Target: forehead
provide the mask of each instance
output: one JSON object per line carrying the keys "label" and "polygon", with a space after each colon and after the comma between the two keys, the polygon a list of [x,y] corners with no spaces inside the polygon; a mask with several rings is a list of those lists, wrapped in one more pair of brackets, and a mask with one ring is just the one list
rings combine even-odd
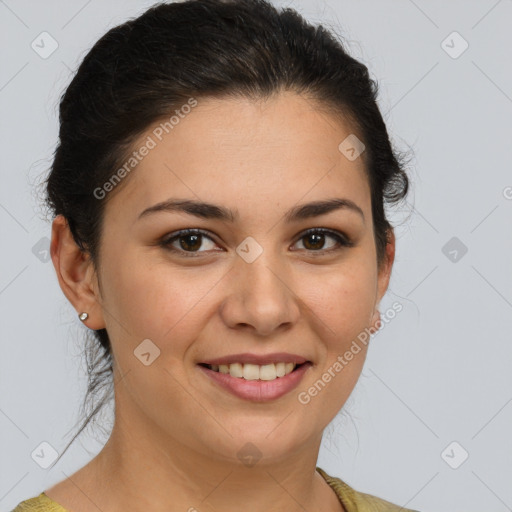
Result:
{"label": "forehead", "polygon": [[335,195],[336,190],[364,203],[369,193],[363,158],[349,159],[340,149],[340,144],[353,134],[353,128],[344,120],[319,108],[313,102],[289,91],[269,99],[256,101],[245,98],[218,99],[214,98],[199,99],[193,108],[181,110],[151,124],[133,145],[132,150],[138,154],[131,158],[136,161],[122,190],[111,199],[117,208],[130,207],[134,214],[146,207],[170,197],[208,198],[243,209],[243,204],[252,205],[262,201],[297,202],[305,195],[310,199]]}

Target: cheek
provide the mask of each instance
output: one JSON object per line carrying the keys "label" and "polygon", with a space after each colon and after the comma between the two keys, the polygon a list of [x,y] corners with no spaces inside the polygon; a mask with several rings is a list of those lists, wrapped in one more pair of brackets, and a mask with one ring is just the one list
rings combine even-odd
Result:
{"label": "cheek", "polygon": [[[124,340],[128,335],[134,342],[148,338],[152,340],[163,350],[171,343],[173,349],[179,349],[179,340],[193,339],[194,333],[201,328],[201,318],[207,314],[204,309],[207,302],[206,298],[222,275],[218,271],[202,272],[192,268],[178,268],[167,262],[149,263],[149,258],[125,257],[120,263],[105,269],[109,279],[105,287],[108,291],[106,295],[105,308],[125,327],[120,332],[115,320],[110,319],[113,328]],[[113,257],[108,261],[117,261]]]}
{"label": "cheek", "polygon": [[325,279],[317,280],[316,294],[310,297],[309,305],[314,315],[319,320],[315,323],[319,326],[318,336],[322,339],[323,347],[319,371],[309,388],[301,389],[309,400],[313,403],[313,397],[321,397],[314,402],[315,413],[327,424],[343,406],[354,388],[361,374],[368,348],[368,339],[367,331],[374,308],[376,279],[371,265],[356,264],[347,266],[337,272],[332,272]]}
{"label": "cheek", "polygon": [[341,265],[336,269],[331,269],[322,276],[315,275],[313,279],[308,279],[309,295],[309,306],[312,310],[324,323],[330,339],[337,344],[355,336],[369,324],[374,306],[376,286],[376,274],[372,266],[364,263],[364,259],[360,259],[358,263],[354,257],[354,264]]}

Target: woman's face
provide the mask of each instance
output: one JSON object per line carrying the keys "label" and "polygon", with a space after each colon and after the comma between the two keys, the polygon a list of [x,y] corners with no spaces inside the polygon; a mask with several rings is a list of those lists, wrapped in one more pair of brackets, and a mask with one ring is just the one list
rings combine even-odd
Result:
{"label": "woman's face", "polygon": [[[287,93],[262,103],[239,99],[202,100],[167,133],[155,122],[133,147],[152,146],[126,180],[107,202],[101,244],[98,300],[101,304],[94,328],[107,327],[115,357],[116,407],[136,435],[148,436],[150,431],[213,458],[237,458],[252,443],[263,457],[281,457],[320,442],[322,432],[347,400],[360,374],[366,354],[366,344],[359,343],[361,350],[339,370],[337,364],[360,334],[376,320],[375,310],[387,287],[392,260],[392,243],[388,248],[389,264],[378,273],[371,211],[370,192],[361,157],[349,159],[338,147],[351,133],[351,127],[325,114],[297,94]],[[274,380],[243,380],[245,388],[235,393],[219,384],[219,380],[242,379],[204,369],[199,363],[240,354],[267,356],[282,361],[275,353],[301,357],[310,362],[300,370],[302,377],[278,377]],[[308,203],[343,199],[354,205],[329,209],[304,208]],[[197,205],[187,211],[176,207],[143,212],[165,201],[187,201]],[[186,235],[170,240],[184,229],[202,230],[200,237]],[[324,385],[315,392],[307,392],[324,375]],[[315,235],[303,235],[310,228],[328,230]],[[283,384],[289,381],[296,386],[290,390]]]}

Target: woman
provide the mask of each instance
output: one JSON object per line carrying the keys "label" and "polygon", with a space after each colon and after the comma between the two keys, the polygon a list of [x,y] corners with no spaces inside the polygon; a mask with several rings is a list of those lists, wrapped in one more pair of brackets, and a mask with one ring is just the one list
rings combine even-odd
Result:
{"label": "woman", "polygon": [[323,28],[311,26],[290,8],[280,12],[264,0],[191,0],[179,3],[155,5],[140,16],[108,31],[88,53],[60,103],[60,141],[47,182],[48,203],[53,213],[51,253],[60,287],[104,351],[95,378],[111,371],[115,396],[115,424],[105,448],[84,467],[38,496],[21,502],[15,511],[234,511],[242,508],[249,511],[407,511],[381,498],[362,493],[316,466],[323,431],[344,405],[361,373],[369,343],[361,334],[380,328],[379,304],[388,286],[396,248],[393,229],[385,217],[384,205],[405,198],[408,179],[393,150],[376,101],[376,87],[365,66],[347,55],[340,43]]}

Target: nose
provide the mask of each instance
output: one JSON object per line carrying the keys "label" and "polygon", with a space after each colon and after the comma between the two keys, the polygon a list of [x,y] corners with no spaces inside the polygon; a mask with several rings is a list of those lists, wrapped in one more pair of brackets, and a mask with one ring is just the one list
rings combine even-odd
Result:
{"label": "nose", "polygon": [[275,332],[291,328],[300,319],[300,303],[291,283],[289,276],[282,267],[276,265],[264,257],[265,252],[255,261],[249,264],[241,259],[236,263],[237,268],[230,272],[230,283],[227,296],[220,307],[220,314],[225,324],[230,328],[251,330],[256,335],[267,336]]}

